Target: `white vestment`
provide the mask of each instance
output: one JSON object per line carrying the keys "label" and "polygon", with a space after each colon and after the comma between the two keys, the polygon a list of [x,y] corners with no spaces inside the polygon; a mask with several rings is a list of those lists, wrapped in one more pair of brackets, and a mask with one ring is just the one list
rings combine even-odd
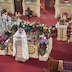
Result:
{"label": "white vestment", "polygon": [[28,46],[27,37],[25,32],[24,29],[20,35],[19,31],[16,32],[13,37],[13,56],[17,55],[16,54],[16,47],[15,42],[16,42],[18,37],[20,37],[22,42],[22,48],[21,46],[22,50],[22,55],[24,59],[28,60],[29,58]]}

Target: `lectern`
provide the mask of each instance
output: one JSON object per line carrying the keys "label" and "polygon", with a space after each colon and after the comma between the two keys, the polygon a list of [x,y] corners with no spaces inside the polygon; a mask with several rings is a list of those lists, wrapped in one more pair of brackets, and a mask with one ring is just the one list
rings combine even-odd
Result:
{"label": "lectern", "polygon": [[57,29],[57,39],[60,40],[64,41],[67,40],[67,29],[68,23],[63,24],[65,25],[60,25],[60,23],[58,21],[56,25],[55,25]]}

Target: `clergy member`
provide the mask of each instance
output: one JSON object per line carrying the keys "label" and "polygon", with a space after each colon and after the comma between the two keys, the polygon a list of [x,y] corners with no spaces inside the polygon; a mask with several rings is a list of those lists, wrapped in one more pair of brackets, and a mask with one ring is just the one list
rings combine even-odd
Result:
{"label": "clergy member", "polygon": [[4,27],[6,27],[7,31],[8,29],[8,28],[11,23],[11,17],[9,16],[7,11],[5,10],[3,10],[2,15],[2,19]]}
{"label": "clergy member", "polygon": [[25,32],[24,29],[23,29],[21,24],[20,24],[16,33],[14,34],[13,39],[13,56],[15,56],[15,60],[23,62],[27,61],[29,58],[28,46],[27,37]]}

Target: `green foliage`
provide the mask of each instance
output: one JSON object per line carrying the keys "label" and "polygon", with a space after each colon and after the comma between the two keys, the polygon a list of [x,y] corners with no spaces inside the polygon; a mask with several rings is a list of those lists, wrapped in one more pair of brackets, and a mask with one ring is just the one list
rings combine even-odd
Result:
{"label": "green foliage", "polygon": [[46,52],[46,50],[41,48],[39,48],[38,53],[39,51],[39,55],[44,55]]}
{"label": "green foliage", "polygon": [[14,31],[17,31],[18,25],[13,25],[12,28]]}
{"label": "green foliage", "polygon": [[7,31],[5,34],[9,36],[7,37],[9,37],[13,34]]}
{"label": "green foliage", "polygon": [[41,32],[43,32],[43,27],[38,27],[38,31]]}
{"label": "green foliage", "polygon": [[5,44],[3,42],[2,44],[1,42],[0,47],[4,49],[5,48]]}

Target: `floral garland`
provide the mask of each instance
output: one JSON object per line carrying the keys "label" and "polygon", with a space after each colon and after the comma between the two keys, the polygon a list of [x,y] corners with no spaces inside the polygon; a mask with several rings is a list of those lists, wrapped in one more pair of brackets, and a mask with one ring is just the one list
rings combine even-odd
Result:
{"label": "floral garland", "polygon": [[35,21],[36,22],[33,22],[25,21],[20,19],[12,23],[12,27],[14,25],[20,25],[18,24],[22,23],[23,27],[24,28],[26,32],[36,32],[37,31],[41,33],[41,32],[44,33],[51,33],[50,27],[49,27],[45,24],[41,24]]}

